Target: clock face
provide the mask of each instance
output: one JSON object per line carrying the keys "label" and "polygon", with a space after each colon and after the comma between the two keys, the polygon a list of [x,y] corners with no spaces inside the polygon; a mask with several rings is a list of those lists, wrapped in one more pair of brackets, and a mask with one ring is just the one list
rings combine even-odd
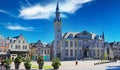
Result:
{"label": "clock face", "polygon": [[57,32],[60,32],[60,30],[57,30]]}

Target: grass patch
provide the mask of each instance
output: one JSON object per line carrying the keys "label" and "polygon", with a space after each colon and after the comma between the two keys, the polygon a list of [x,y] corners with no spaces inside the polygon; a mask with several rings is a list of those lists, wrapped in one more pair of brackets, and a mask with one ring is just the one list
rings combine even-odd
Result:
{"label": "grass patch", "polygon": [[53,66],[45,66],[42,68],[47,69],[53,69]]}
{"label": "grass patch", "polygon": [[[53,69],[53,66],[43,66],[43,69]],[[32,66],[31,68],[38,68],[37,64],[36,66]]]}

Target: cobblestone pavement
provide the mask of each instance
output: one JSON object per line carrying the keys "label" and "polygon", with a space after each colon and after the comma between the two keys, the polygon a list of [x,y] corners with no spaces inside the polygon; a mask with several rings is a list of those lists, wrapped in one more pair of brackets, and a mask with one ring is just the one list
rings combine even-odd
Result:
{"label": "cobblestone pavement", "polygon": [[[60,70],[120,70],[120,61],[116,62],[102,64],[98,65],[94,65],[95,62],[101,62],[98,60],[90,60],[92,61],[88,60],[90,61],[78,61],[78,65],[75,65],[75,61],[62,61],[61,64],[62,64],[59,69]],[[25,69],[24,66],[23,62],[22,64],[21,62],[19,70],[20,69]],[[51,65],[51,62],[45,62],[45,64],[43,65],[47,66]],[[37,65],[37,63],[33,61],[30,63],[33,65]],[[12,61],[11,68],[12,69],[16,69],[14,68],[14,64]],[[31,70],[35,70],[37,69],[33,69]],[[1,69],[0,68],[0,70],[1,70]],[[3,70],[3,69],[2,68],[2,70]]]}
{"label": "cobblestone pavement", "polygon": [[68,61],[62,62],[62,66],[58,69],[61,70],[120,70],[120,61],[116,62],[108,63],[96,65],[93,64],[96,62],[101,62],[97,60],[95,61],[79,61],[77,66],[76,64],[75,66],[75,61]]}

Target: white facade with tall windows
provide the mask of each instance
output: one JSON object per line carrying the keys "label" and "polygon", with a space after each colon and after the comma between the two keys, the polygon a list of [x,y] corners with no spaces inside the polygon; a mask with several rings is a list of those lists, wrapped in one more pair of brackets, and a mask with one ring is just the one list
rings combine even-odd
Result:
{"label": "white facade with tall windows", "polygon": [[71,60],[77,58],[77,59],[88,58],[102,58],[104,53],[104,39],[103,35],[99,36],[100,35],[96,35],[92,33],[90,33],[86,31],[81,31],[83,32],[68,32],[63,35],[63,37],[60,42],[61,46],[61,59],[64,60]]}
{"label": "white facade with tall windows", "polygon": [[9,42],[9,46],[10,56],[11,58],[15,58],[19,55],[23,57],[28,57],[29,55],[28,54],[30,50],[29,48],[29,44],[27,42],[24,38],[23,35],[21,35],[14,37],[10,38],[10,37],[7,38]]}

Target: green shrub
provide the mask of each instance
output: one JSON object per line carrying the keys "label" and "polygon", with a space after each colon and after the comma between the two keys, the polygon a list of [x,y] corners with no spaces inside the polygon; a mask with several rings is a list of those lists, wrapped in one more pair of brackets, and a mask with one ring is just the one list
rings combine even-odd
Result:
{"label": "green shrub", "polygon": [[25,59],[26,58],[21,58],[24,63]]}
{"label": "green shrub", "polygon": [[15,69],[19,69],[19,66],[22,61],[22,59],[19,55],[18,57],[16,57],[14,61],[15,67]]}
{"label": "green shrub", "polygon": [[32,61],[28,58],[27,57],[24,61],[24,65],[27,70],[30,70],[31,69],[31,65],[30,61]]}
{"label": "green shrub", "polygon": [[42,70],[44,63],[44,61],[43,56],[40,56],[37,60],[37,62],[40,70],[41,68]]}
{"label": "green shrub", "polygon": [[52,65],[54,69],[58,69],[59,67],[60,65],[61,67],[60,59],[58,58],[56,58],[52,60]]}
{"label": "green shrub", "polygon": [[10,65],[12,62],[12,60],[10,59],[6,59],[5,61],[4,59],[4,64],[5,62],[4,66],[6,69],[10,69]]}

